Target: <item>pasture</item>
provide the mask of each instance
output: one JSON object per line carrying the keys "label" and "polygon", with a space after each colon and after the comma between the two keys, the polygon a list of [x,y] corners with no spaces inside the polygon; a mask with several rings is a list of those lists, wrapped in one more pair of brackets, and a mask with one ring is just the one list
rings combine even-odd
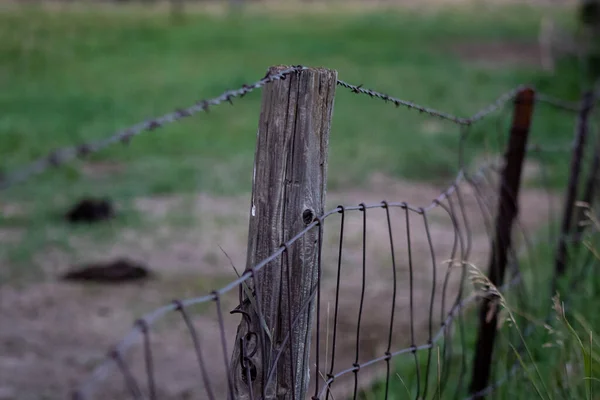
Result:
{"label": "pasture", "polygon": [[[4,6],[0,13],[0,169],[6,173],[56,148],[104,137],[132,124],[259,79],[272,64],[323,66],[337,70],[341,79],[461,116],[469,116],[518,84],[529,83],[544,93],[577,102],[581,84],[576,59],[561,59],[555,72],[544,71],[540,63],[538,37],[542,15],[570,25],[573,16],[559,7],[470,3],[436,8],[396,7],[350,7],[346,10],[287,8],[251,6],[238,12],[217,8],[193,9],[181,20],[173,22],[163,8],[147,9],[137,6],[83,8]],[[236,277],[222,246],[240,272],[244,268],[253,161],[261,95],[253,92],[233,103],[134,138],[128,145],[112,147],[86,160],[46,172],[0,193],[0,389],[21,399],[63,399],[88,373],[140,315],[172,300],[208,293]],[[428,204],[453,178],[458,170],[459,128],[444,121],[427,118],[417,112],[382,105],[338,87],[331,133],[327,202],[329,206],[396,199],[414,204]],[[529,230],[547,229],[548,213],[557,212],[568,171],[568,153],[558,156],[534,158],[526,165],[525,186],[522,196],[523,221]],[[154,338],[163,348],[157,354],[165,399],[192,397],[197,378],[191,370],[196,362],[180,329],[162,322]],[[159,277],[144,283],[109,286],[68,284],[56,278],[72,265],[125,257],[144,262]],[[502,151],[510,113],[501,111],[493,118],[471,128],[465,156],[468,163]],[[573,117],[541,107],[536,113],[530,143],[568,147],[575,128]],[[110,197],[118,206],[117,218],[97,225],[71,226],[60,217],[81,196]],[[369,277],[373,283],[363,349],[365,358],[380,353],[385,315],[376,309],[388,275],[378,271]],[[373,224],[368,257],[380,264],[387,233],[382,213]],[[361,228],[359,218],[349,223],[347,263],[359,264]],[[451,247],[452,227],[441,216],[431,224],[442,254]],[[475,223],[474,259],[485,264],[483,222]],[[428,257],[427,243],[421,234],[415,240],[415,260]],[[417,300],[419,329],[425,329],[426,304]],[[361,281],[359,271],[353,270],[347,280],[349,294]],[[429,288],[428,270],[418,273],[417,284]],[[539,188],[543,170],[550,192]],[[226,329],[235,336],[236,320],[232,318]],[[329,248],[324,256],[334,260],[336,248]],[[224,302],[228,310],[236,306],[234,297]],[[354,319],[353,305],[342,318]],[[338,346],[352,348],[351,337]],[[415,297],[425,299],[430,290],[426,289]],[[333,282],[333,269],[324,278]],[[199,321],[210,318],[198,312]]]}

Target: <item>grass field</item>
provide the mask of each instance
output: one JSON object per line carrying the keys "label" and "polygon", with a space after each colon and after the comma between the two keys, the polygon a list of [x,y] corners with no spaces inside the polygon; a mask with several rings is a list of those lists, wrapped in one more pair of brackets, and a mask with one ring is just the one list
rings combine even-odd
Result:
{"label": "grass field", "polygon": [[[174,25],[166,14],[111,10],[100,12],[50,12],[9,8],[0,15],[3,41],[0,46],[2,90],[0,101],[3,111],[0,121],[2,170],[8,171],[55,148],[105,136],[141,120],[173,110],[260,78],[270,64],[298,64],[336,68],[343,79],[466,117],[519,83],[532,83],[545,92],[575,101],[579,92],[577,75],[568,72],[577,66],[565,65],[559,80],[541,72],[536,58],[540,12],[526,7],[479,10],[475,8],[424,13],[415,11],[326,14],[272,14],[265,12],[208,15],[194,14]],[[116,146],[92,158],[93,163],[76,163],[49,173],[4,193],[5,199],[27,201],[38,215],[34,220],[45,225],[53,216],[47,205],[85,194],[112,196],[124,204],[134,196],[202,191],[216,195],[248,192],[260,98],[255,92],[234,106],[215,108],[209,117],[201,115],[136,139],[126,148]],[[375,171],[406,179],[423,179],[444,182],[456,172],[459,130],[453,125],[359,97],[339,88],[335,107],[330,154],[330,189],[359,186]],[[572,120],[541,110],[532,141],[538,143],[569,141],[567,137],[556,137],[572,131]],[[498,132],[494,121],[476,126],[468,144],[473,151],[494,145]],[[553,9],[553,13],[570,24],[568,17]],[[484,50],[491,42],[498,50]]]}
{"label": "grass field", "polygon": [[[0,13],[0,169],[7,173],[55,148],[104,137],[117,130],[262,78],[268,66],[282,64],[336,68],[341,79],[461,116],[469,116],[518,84],[531,84],[545,93],[576,102],[581,90],[578,64],[569,58],[560,62],[555,73],[543,72],[538,59],[537,37],[542,15],[548,15],[570,26],[573,15],[561,9],[519,6],[489,7],[471,5],[427,11],[412,8],[368,9],[362,12],[277,12],[253,8],[240,12],[193,12],[174,23],[167,14],[133,7],[47,11],[30,7],[5,7]],[[217,247],[213,240],[202,237],[207,231],[243,245],[260,99],[260,91],[228,105],[135,138],[127,147],[115,146],[84,161],[48,172],[1,193],[0,248],[0,291],[5,290],[4,302],[35,292],[54,299],[56,286],[38,293],[38,287],[54,281],[56,272],[94,255],[119,252],[138,239],[141,232],[157,234],[153,241],[139,245],[151,253],[168,252],[167,236],[174,242],[193,232],[186,246]],[[331,135],[328,185],[334,199],[347,203],[369,193],[378,198],[391,193],[422,198],[410,184],[445,185],[457,171],[459,129],[451,124],[348,92],[338,86]],[[112,343],[134,317],[176,296],[204,293],[223,282],[223,275],[189,284],[189,269],[151,300],[137,300],[134,290],[122,295],[126,303],[111,303],[108,307],[129,307],[95,345]],[[113,224],[72,228],[56,219],[68,206],[82,195],[109,196],[124,210]],[[530,142],[546,145],[565,145],[572,140],[574,118],[539,106]],[[473,127],[467,143],[467,160],[473,160],[484,151],[499,151],[511,115],[507,112]],[[568,161],[566,157],[546,157],[539,160],[556,189],[565,183]],[[61,398],[65,384],[38,384],[31,398]],[[378,174],[403,183],[403,189],[390,193],[392,185],[378,185],[382,192],[371,193],[373,176]],[[210,250],[186,263],[223,264],[218,251]],[[57,296],[64,301],[77,301],[86,291]],[[92,295],[82,303],[92,308],[92,300],[115,293],[108,291]],[[173,257],[156,256],[169,272]],[[204,209],[191,212],[199,193]],[[25,369],[21,373],[43,376],[43,370]],[[90,358],[96,362],[105,347],[101,347]],[[243,260],[244,248],[234,255]],[[235,208],[233,216],[222,209]],[[17,390],[27,384],[15,383]]]}
{"label": "grass field", "polygon": [[[83,13],[6,11],[2,13],[2,118],[0,127],[3,139],[1,150],[3,169],[9,170],[54,148],[105,136],[110,132],[260,78],[268,66],[278,64],[298,64],[336,68],[341,79],[385,91],[410,100],[461,115],[469,115],[519,83],[533,83],[542,90],[575,101],[579,93],[576,74],[563,74],[556,81],[540,72],[536,58],[539,14],[527,9],[509,8],[480,14],[476,20],[459,11],[432,13],[403,12],[358,14],[275,16],[270,14],[206,16],[194,14],[174,26],[164,14],[123,12]],[[260,96],[256,93],[239,102],[234,109],[218,107],[210,117],[200,116],[136,140],[126,149],[115,147],[93,158],[126,164],[128,172],[90,184],[76,168],[65,168],[8,193],[16,198],[35,187],[37,193],[52,193],[57,185],[73,194],[92,191],[124,196],[200,190],[215,193],[237,193],[248,190],[250,180],[246,173],[251,163]],[[340,88],[336,105],[331,148],[331,187],[354,185],[374,170],[405,178],[428,179],[450,177],[456,164],[456,127],[346,93]],[[473,57],[486,57],[484,45],[490,42],[503,42],[504,54],[498,54],[484,66],[452,49],[471,44]],[[540,118],[535,142],[560,140],[554,131],[568,131],[551,118]],[[483,146],[483,133],[473,143]],[[372,145],[363,146],[367,134]],[[403,149],[401,158],[396,151],[401,144]],[[424,153],[431,161],[423,165]]]}

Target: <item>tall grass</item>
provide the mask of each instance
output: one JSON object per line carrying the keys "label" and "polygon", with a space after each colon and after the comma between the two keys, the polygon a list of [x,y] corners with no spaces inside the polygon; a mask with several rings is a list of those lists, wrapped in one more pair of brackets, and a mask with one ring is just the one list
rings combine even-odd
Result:
{"label": "tall grass", "polygon": [[[558,399],[590,399],[598,398],[595,389],[600,379],[600,344],[595,339],[599,327],[583,315],[593,309],[581,310],[581,299],[588,302],[596,297],[583,296],[571,285],[571,290],[566,290],[564,284],[562,294],[558,291],[553,295],[549,312],[551,318],[543,321],[511,304],[480,269],[473,265],[467,263],[471,283],[477,295],[482,298],[491,299],[492,307],[499,307],[503,316],[498,329],[507,337],[504,327],[517,333],[517,342],[509,340],[509,346],[521,368],[520,375],[533,391],[535,398],[551,400]],[[600,222],[588,204],[579,203],[585,219],[581,222],[589,227],[581,243],[594,255],[595,267],[600,258],[595,236],[600,230]],[[524,321],[539,330],[545,331],[549,340],[542,343],[534,339],[535,335],[525,335],[523,331]],[[585,279],[593,279],[595,271],[591,269]],[[503,391],[511,387],[510,379]],[[520,323],[516,317],[522,317]],[[532,392],[527,392],[526,396],[530,396]],[[490,315],[494,311],[491,307]]]}

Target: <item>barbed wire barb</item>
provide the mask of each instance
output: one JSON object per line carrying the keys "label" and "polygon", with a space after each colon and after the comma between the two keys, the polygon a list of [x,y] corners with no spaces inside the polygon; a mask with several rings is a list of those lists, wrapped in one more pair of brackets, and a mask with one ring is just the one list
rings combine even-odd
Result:
{"label": "barbed wire barb", "polygon": [[228,90],[213,98],[199,101],[187,108],[179,108],[167,114],[138,123],[128,128],[121,130],[106,138],[52,151],[48,156],[39,159],[15,172],[0,176],[0,190],[4,190],[10,186],[24,181],[34,175],[40,174],[51,167],[59,167],[79,157],[85,157],[98,152],[114,144],[120,143],[127,144],[134,137],[146,131],[153,131],[167,124],[175,122],[202,112],[209,112],[210,107],[219,105],[225,102],[233,104],[232,98],[243,97],[247,94],[273,81],[283,79],[289,74],[301,71],[308,68],[299,65],[273,73],[267,72],[265,77],[251,84],[245,84],[234,90]]}

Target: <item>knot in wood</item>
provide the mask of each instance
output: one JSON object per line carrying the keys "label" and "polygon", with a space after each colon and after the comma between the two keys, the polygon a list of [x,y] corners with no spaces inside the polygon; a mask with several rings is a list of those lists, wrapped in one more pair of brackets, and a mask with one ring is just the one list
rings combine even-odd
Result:
{"label": "knot in wood", "polygon": [[308,225],[313,222],[313,221],[315,217],[314,212],[310,209],[305,209],[302,215],[303,221],[305,225]]}

